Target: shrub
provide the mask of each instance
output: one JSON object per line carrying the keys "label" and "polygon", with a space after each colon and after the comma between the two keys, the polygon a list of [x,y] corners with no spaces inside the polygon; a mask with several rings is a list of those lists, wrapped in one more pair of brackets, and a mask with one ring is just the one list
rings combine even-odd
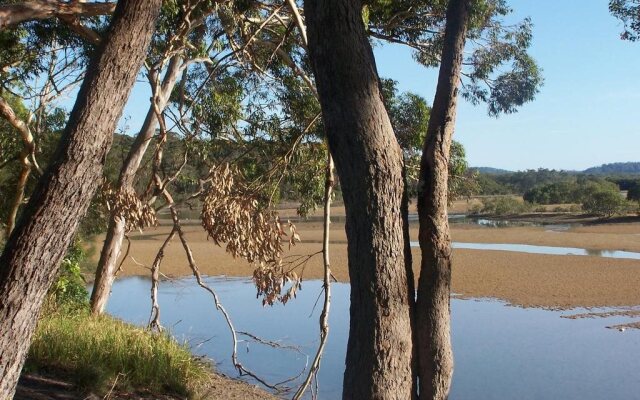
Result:
{"label": "shrub", "polygon": [[572,204],[569,208],[569,212],[573,213],[577,213],[582,211],[582,209],[580,205],[576,204]]}
{"label": "shrub", "polygon": [[601,216],[610,217],[614,215],[626,214],[629,208],[629,204],[617,191],[609,190],[601,190],[593,193],[583,201],[582,207],[584,211]]}
{"label": "shrub", "polygon": [[523,202],[515,198],[507,196],[508,197],[489,198],[483,200],[483,207],[481,212],[486,214],[503,215],[515,214],[527,212],[531,211],[531,205]]}
{"label": "shrub", "polygon": [[85,255],[82,249],[80,241],[76,239],[69,248],[66,255],[61,264],[60,270],[56,281],[50,288],[45,306],[45,310],[52,312],[62,310],[69,312],[76,312],[88,309],[88,292],[86,288],[86,283],[81,273],[80,263],[84,260]]}
{"label": "shrub", "polygon": [[481,204],[475,203],[477,204],[474,204],[470,207],[468,212],[471,214],[476,215],[481,213],[483,208],[483,205]]}

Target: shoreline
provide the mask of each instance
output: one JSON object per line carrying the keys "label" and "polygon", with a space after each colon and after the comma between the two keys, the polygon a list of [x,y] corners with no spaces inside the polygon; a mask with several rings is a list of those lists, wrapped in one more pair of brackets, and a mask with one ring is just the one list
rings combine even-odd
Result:
{"label": "shoreline", "polygon": [[[563,308],[640,306],[640,260],[607,258],[595,256],[550,255],[491,250],[453,249],[452,292],[468,297],[487,297],[503,300],[511,304],[529,307]],[[582,248],[593,250],[615,250],[640,252],[640,223],[621,221],[615,223],[591,224],[570,227],[562,231],[551,230],[543,226],[518,226],[497,228],[468,224],[451,224],[452,241],[464,243],[497,243]],[[235,259],[207,238],[206,234],[198,224],[185,224],[183,228],[202,275],[252,277],[253,267],[245,260]],[[121,276],[149,276],[149,270],[157,251],[170,229],[166,224],[131,234],[131,256],[124,261]],[[346,234],[343,223],[334,222],[331,227],[331,270],[340,282],[348,282]],[[284,255],[309,255],[321,251],[322,223],[315,221],[306,221],[296,224],[302,241],[289,249],[284,245]],[[168,245],[160,271],[170,277],[190,276],[191,272],[179,241],[175,240]],[[311,258],[306,265],[295,270],[305,280],[323,278],[322,258],[318,255]],[[419,249],[413,248],[413,267],[417,279],[419,272]],[[417,240],[417,227],[412,225],[410,229],[411,240]],[[101,246],[100,237],[93,246]]]}

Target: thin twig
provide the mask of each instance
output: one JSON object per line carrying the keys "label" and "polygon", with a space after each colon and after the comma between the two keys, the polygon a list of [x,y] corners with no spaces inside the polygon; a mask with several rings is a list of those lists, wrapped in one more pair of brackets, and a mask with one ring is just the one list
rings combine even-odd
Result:
{"label": "thin twig", "polygon": [[[334,184],[333,171],[333,160],[328,149],[328,156],[326,172],[324,210],[323,245],[324,278],[323,280],[324,298],[323,309],[319,319],[320,331],[320,343],[308,374],[304,382],[298,389],[292,400],[297,400],[301,398],[312,381],[315,380],[316,384],[316,396],[317,394],[317,374],[319,370],[324,349],[328,338],[329,330],[329,324],[328,320],[329,316],[331,300],[331,277],[329,253],[330,237],[330,212],[332,188]],[[311,396],[315,397],[313,392]]]}

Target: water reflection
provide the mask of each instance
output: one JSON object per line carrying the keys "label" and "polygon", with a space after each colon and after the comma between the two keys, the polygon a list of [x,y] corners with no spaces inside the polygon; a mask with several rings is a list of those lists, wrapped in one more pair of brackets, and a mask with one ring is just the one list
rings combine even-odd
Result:
{"label": "water reflection", "polygon": [[[639,379],[637,355],[640,350],[640,332],[629,331],[625,333],[604,329],[604,326],[629,321],[624,317],[572,320],[560,318],[563,312],[509,307],[497,301],[452,299],[452,333],[456,364],[451,399],[606,399],[638,398]],[[207,278],[207,282],[217,289],[222,300],[232,316],[238,330],[251,332],[266,339],[299,346],[304,353],[312,355],[317,344],[319,308],[314,310],[314,303],[322,288],[319,281],[305,281],[298,298],[284,306],[262,307],[249,280],[241,279]],[[231,340],[223,320],[214,308],[209,295],[189,279],[161,283],[159,293],[163,325],[179,337],[189,341],[195,352],[213,358],[220,371],[234,377],[236,373],[229,360]],[[319,376],[321,400],[340,398],[348,329],[349,289],[348,284],[334,284],[330,319],[331,331]],[[243,363],[272,382],[280,381],[299,372],[306,362],[306,357],[295,352],[273,349],[249,341],[241,342],[240,356]],[[148,279],[132,277],[118,280],[114,286],[108,310],[112,314],[134,323],[143,324],[147,323],[150,307]]]}

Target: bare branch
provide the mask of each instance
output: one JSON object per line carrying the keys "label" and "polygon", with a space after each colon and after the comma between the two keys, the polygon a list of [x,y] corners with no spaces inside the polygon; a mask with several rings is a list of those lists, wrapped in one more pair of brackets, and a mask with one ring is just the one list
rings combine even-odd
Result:
{"label": "bare branch", "polygon": [[332,191],[334,185],[333,168],[333,158],[328,150],[328,154],[325,183],[323,240],[323,253],[324,275],[323,281],[324,297],[323,309],[321,313],[319,321],[320,329],[320,343],[308,374],[304,382],[298,389],[292,400],[297,400],[301,398],[313,379],[317,383],[317,374],[319,370],[322,357],[329,333],[329,321],[328,323],[331,299],[331,275],[329,254],[330,238],[330,211]]}

